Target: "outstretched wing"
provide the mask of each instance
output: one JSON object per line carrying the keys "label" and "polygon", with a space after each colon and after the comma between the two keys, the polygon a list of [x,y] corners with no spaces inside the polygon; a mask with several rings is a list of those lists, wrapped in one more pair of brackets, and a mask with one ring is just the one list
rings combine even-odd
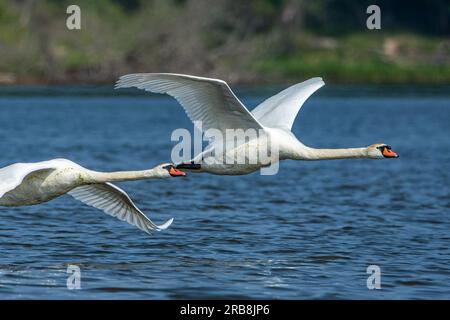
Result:
{"label": "outstretched wing", "polygon": [[304,103],[313,93],[325,84],[321,77],[317,77],[292,86],[269,98],[252,110],[252,113],[257,120],[264,126],[269,127],[281,128],[290,131],[291,129],[297,114]]}
{"label": "outstretched wing", "polygon": [[150,220],[143,212],[138,209],[127,194],[120,188],[110,183],[103,183],[99,184],[93,184],[82,186],[75,188],[67,193],[76,199],[86,204],[94,207],[103,211],[107,214],[129,223],[148,233],[155,231],[160,231],[169,227],[173,221],[173,218],[169,220],[162,225],[157,225]]}
{"label": "outstretched wing", "polygon": [[167,94],[175,98],[183,107],[191,121],[202,121],[202,130],[206,131],[211,128],[217,129],[223,132],[227,129],[247,129],[251,128],[258,129],[263,127],[239,100],[234,94],[226,82],[218,79],[205,78],[179,74],[159,73],[139,73],[137,74],[130,74],[120,77],[116,84],[116,88],[134,87],[156,93]]}

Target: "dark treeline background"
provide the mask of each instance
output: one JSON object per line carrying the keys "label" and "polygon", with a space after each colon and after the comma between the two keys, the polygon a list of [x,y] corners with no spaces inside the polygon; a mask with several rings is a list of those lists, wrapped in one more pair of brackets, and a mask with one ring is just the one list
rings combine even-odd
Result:
{"label": "dark treeline background", "polygon": [[[442,0],[387,1],[317,0],[313,1],[291,0],[256,0],[248,1],[226,0],[95,0],[60,1],[54,0],[0,0],[0,83],[111,83],[121,74],[132,72],[175,72],[217,77],[236,83],[276,83],[303,79],[313,76],[322,76],[330,83],[393,83],[450,84],[450,1]],[[75,3],[81,7],[82,30],[66,29],[66,7]],[[366,25],[366,7],[376,3],[381,9],[381,30],[367,30]]]}

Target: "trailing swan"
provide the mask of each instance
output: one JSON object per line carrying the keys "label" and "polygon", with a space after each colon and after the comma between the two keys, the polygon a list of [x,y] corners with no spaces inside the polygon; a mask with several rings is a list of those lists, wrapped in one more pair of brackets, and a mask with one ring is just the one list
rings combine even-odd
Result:
{"label": "trailing swan", "polygon": [[47,161],[32,163],[16,163],[0,169],[0,206],[21,206],[38,204],[49,201],[66,193],[86,204],[101,210],[108,214],[131,224],[148,233],[163,230],[169,227],[172,222],[173,218],[161,225],[156,225],[140,210],[136,206],[127,194],[122,190],[110,182],[176,177],[185,175],[185,173],[177,169],[171,164],[163,164],[149,170],[109,172],[98,172],[87,169],[67,159],[55,159]]}

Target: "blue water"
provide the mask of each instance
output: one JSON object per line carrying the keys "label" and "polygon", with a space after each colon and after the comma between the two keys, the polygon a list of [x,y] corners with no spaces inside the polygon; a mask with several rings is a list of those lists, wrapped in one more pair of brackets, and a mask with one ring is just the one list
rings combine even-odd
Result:
{"label": "blue water", "polygon": [[[51,299],[171,299],[175,298],[378,299],[450,298],[450,92],[438,95],[404,94],[334,95],[316,94],[306,103],[294,125],[294,132],[305,144],[318,147],[339,147],[362,146],[378,142],[388,143],[401,155],[399,159],[378,161],[362,159],[313,162],[284,161],[277,176],[262,176],[257,173],[233,177],[193,174],[186,178],[120,183],[140,208],[159,224],[174,216],[174,223],[168,230],[149,236],[136,228],[65,196],[38,206],[0,209],[0,299]],[[172,130],[181,127],[192,129],[192,125],[175,101],[164,97],[103,93],[78,95],[76,87],[65,94],[40,95],[18,88],[0,96],[0,167],[15,162],[29,162],[61,157],[68,158],[92,169],[105,170],[143,169],[170,160]],[[67,267],[73,263],[81,268],[81,290],[67,290]],[[366,268],[373,263],[381,268],[381,290],[368,290]],[[252,108],[269,93],[257,94],[253,91],[241,97]]]}

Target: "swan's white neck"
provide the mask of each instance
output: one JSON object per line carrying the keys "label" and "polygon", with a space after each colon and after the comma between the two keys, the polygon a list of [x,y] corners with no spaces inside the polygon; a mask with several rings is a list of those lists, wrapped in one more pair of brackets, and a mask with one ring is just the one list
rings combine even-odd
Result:
{"label": "swan's white neck", "polygon": [[293,159],[300,160],[327,160],[338,159],[361,158],[369,158],[367,149],[366,147],[358,148],[333,149],[319,149],[307,147],[303,147],[295,153]]}
{"label": "swan's white neck", "polygon": [[153,169],[148,169],[150,170],[130,171],[108,172],[104,172],[90,171],[89,174],[91,183],[101,183],[110,182],[127,181],[148,179],[157,178],[162,178],[161,174],[160,174]]}

